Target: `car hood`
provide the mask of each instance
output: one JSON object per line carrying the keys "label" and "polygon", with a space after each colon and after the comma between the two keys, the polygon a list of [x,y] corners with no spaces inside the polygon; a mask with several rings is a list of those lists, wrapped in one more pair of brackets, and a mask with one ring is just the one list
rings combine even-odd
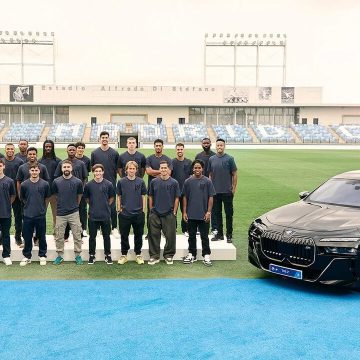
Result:
{"label": "car hood", "polygon": [[345,231],[355,230],[357,233],[360,226],[360,210],[346,207],[308,203],[304,201],[300,201],[273,210],[265,214],[266,219],[272,224],[287,227],[291,227],[297,229],[304,229],[310,231],[337,231],[341,230]]}

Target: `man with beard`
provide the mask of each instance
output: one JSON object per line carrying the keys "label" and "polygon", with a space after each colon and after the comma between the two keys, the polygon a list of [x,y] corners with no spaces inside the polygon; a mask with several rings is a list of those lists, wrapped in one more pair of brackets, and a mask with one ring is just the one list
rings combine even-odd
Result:
{"label": "man with beard", "polygon": [[[25,163],[19,157],[15,157],[15,147],[13,143],[9,143],[5,145],[5,152],[4,163],[5,165],[4,174],[8,177],[12,179],[14,183],[15,189],[17,189],[16,184],[16,178],[19,167]],[[23,242],[21,237],[22,231],[22,207],[19,198],[17,190],[16,191],[16,197],[12,203],[12,207],[14,216],[15,224],[15,241],[17,245],[21,248],[23,248]]]}
{"label": "man with beard", "polygon": [[39,177],[40,172],[39,163],[33,163],[29,165],[29,177],[30,178],[21,183],[19,196],[24,205],[23,212],[23,232],[25,247],[24,245],[23,254],[24,258],[20,261],[20,266],[25,266],[31,263],[32,251],[32,239],[34,231],[36,232],[39,248],[38,256],[39,254],[40,265],[46,265],[46,255],[47,251],[46,234],[46,213],[47,201],[51,194],[50,191],[49,183]]}
{"label": "man with beard", "polygon": [[75,261],[77,265],[82,265],[83,261],[81,257],[82,240],[81,239],[81,225],[79,215],[79,206],[83,192],[83,182],[72,174],[72,161],[68,160],[63,160],[61,166],[62,176],[55,179],[52,186],[53,188],[53,192],[57,197],[57,210],[55,234],[56,252],[57,250],[58,256],[54,261],[54,265],[59,265],[64,261],[63,257],[64,251],[64,235],[66,227],[69,223],[69,225],[73,234],[74,244]]}
{"label": "man with beard", "polygon": [[[55,178],[54,174],[56,169],[58,165],[61,161],[57,156],[56,158],[54,142],[51,140],[45,140],[43,144],[43,156],[39,159],[39,163],[43,164],[46,168],[48,172],[50,189],[52,188],[52,184]],[[56,221],[56,197],[52,194],[50,197],[49,201],[51,208],[53,220],[53,229],[55,229]]]}
{"label": "man with beard", "polygon": [[[85,143],[81,142],[77,142],[76,144],[75,142],[76,150],[76,158],[84,163],[87,171],[89,174],[91,171],[91,162],[90,158],[85,155],[84,154],[85,147]],[[82,197],[81,202],[79,208],[80,216],[80,220],[82,227],[82,237],[87,237],[88,235],[86,229],[87,231],[87,203],[84,197]],[[86,183],[88,179],[86,178]]]}
{"label": "man with beard", "polygon": [[[203,161],[204,165],[203,171],[203,175],[209,177],[209,172],[208,168],[209,160],[211,156],[216,155],[214,154],[216,153],[211,150],[211,142],[210,138],[206,137],[202,139],[202,141],[201,146],[202,144],[203,151],[199,153],[195,156],[195,160],[199,160]],[[216,216],[215,218],[214,210],[212,210],[211,217],[211,229],[212,235],[216,235],[217,233]]]}
{"label": "man with beard", "polygon": [[20,139],[18,145],[19,151],[15,156],[19,158],[25,163],[27,162],[27,157],[28,141],[25,139]]}
{"label": "man with beard", "polygon": [[[104,178],[110,181],[115,189],[116,188],[117,170],[119,156],[118,152],[109,146],[109,133],[106,131],[102,131],[99,136],[100,140],[100,146],[91,153],[91,166],[94,166],[95,164],[99,164],[103,165],[104,169]],[[113,202],[111,206],[112,235],[116,238],[121,237],[117,228],[117,216],[115,202]]]}
{"label": "man with beard", "polygon": [[[81,180],[84,186],[86,180],[88,176],[88,173],[85,164],[80,160],[75,157],[76,153],[76,148],[75,144],[70,143],[67,147],[67,152],[68,156],[66,160],[70,161],[72,164],[72,175]],[[62,174],[62,162],[60,162],[57,167],[55,171],[54,177],[57,178],[61,176]],[[70,226],[67,226],[64,235],[64,240],[67,242],[70,234]]]}

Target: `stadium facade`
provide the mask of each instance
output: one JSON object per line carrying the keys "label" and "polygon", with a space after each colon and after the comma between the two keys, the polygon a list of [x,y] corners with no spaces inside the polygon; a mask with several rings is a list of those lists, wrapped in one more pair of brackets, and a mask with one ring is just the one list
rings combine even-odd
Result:
{"label": "stadium facade", "polygon": [[121,123],[147,123],[152,124],[161,123],[167,126],[176,123],[204,124],[206,126],[226,124],[237,124],[245,126],[264,124],[288,126],[293,123],[321,124],[325,125],[338,124],[360,124],[360,105],[322,104],[322,87],[248,87],[198,86],[145,86],[99,85],[95,86],[81,85],[0,85],[0,121],[6,126],[16,123],[43,123],[49,126],[56,123]]}

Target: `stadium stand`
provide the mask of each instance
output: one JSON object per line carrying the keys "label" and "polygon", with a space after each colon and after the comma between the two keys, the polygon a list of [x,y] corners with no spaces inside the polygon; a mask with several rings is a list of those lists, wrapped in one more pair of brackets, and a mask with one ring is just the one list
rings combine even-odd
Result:
{"label": "stadium stand", "polygon": [[47,137],[47,139],[48,139],[59,142],[68,142],[81,141],[83,138],[84,133],[86,125],[84,124],[56,124],[51,127],[51,128]]}
{"label": "stadium stand", "polygon": [[166,128],[164,125],[144,124],[133,124],[133,131],[137,131],[139,135],[139,141],[144,142],[152,142],[156,139],[159,138],[166,142],[168,141],[168,138]]}
{"label": "stadium stand", "polygon": [[98,141],[100,133],[103,131],[107,131],[109,133],[110,141],[117,141],[119,131],[124,131],[125,127],[123,124],[120,124],[109,123],[105,124],[93,124],[91,128],[90,139],[90,141],[94,142]]}
{"label": "stadium stand", "polygon": [[283,126],[265,125],[253,125],[251,126],[256,136],[260,142],[273,143],[294,143],[295,139],[289,131],[289,129]]}
{"label": "stadium stand", "polygon": [[23,138],[24,138],[31,142],[39,141],[42,132],[44,128],[44,124],[40,123],[27,123],[23,124],[17,123],[13,123],[3,137],[3,141],[8,142],[12,141],[13,142],[18,141]]}
{"label": "stadium stand", "polygon": [[332,125],[331,127],[336,133],[338,135],[343,139],[345,143],[359,143],[360,141],[360,125]]}
{"label": "stadium stand", "polygon": [[201,124],[173,124],[172,127],[173,132],[175,140],[175,142],[199,142],[205,137],[209,135],[205,126]]}
{"label": "stadium stand", "polygon": [[221,138],[225,140],[226,142],[239,143],[243,143],[247,142],[248,143],[252,142],[252,138],[247,129],[244,127],[240,125],[212,125],[212,127],[214,131],[217,138]]}
{"label": "stadium stand", "polygon": [[338,143],[338,139],[333,136],[325,126],[321,125],[296,124],[291,124],[291,127],[298,136],[302,141],[304,143]]}

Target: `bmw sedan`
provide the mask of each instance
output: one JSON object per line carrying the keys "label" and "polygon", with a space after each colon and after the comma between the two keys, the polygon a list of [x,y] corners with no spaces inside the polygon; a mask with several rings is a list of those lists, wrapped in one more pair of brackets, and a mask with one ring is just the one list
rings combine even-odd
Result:
{"label": "bmw sedan", "polygon": [[255,266],[268,272],[310,282],[316,282],[328,284],[359,285],[360,269],[360,170],[344,173],[334,176],[311,192],[303,192],[299,193],[300,201],[286,205],[268,212],[254,220],[250,226],[248,234],[248,260]]}

